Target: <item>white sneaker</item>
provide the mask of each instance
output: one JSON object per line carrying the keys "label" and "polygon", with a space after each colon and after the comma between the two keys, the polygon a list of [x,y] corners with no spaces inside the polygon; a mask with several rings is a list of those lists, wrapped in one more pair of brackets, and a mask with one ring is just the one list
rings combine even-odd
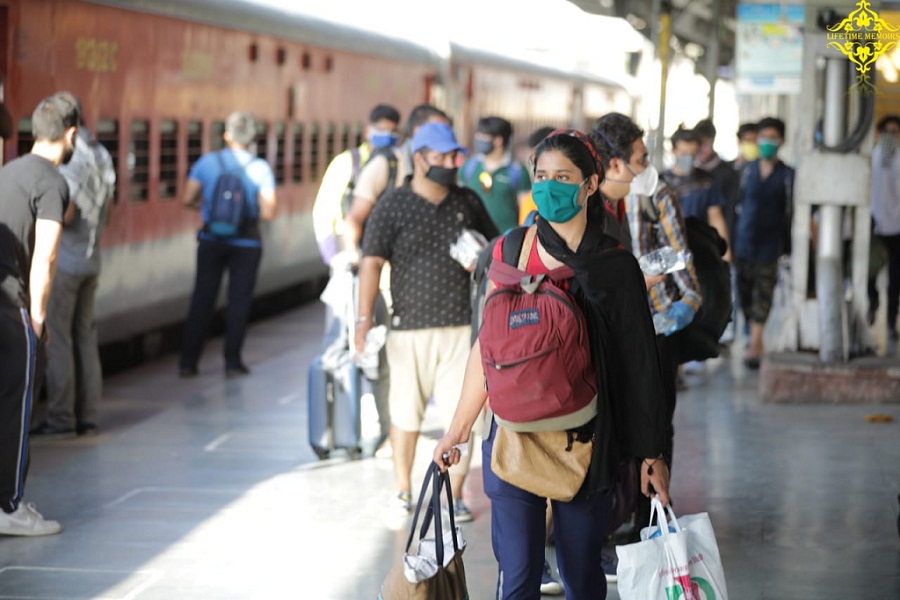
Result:
{"label": "white sneaker", "polygon": [[62,529],[59,522],[51,520],[45,520],[32,503],[19,503],[17,510],[12,513],[6,513],[0,510],[0,535],[21,536],[40,536],[58,534]]}

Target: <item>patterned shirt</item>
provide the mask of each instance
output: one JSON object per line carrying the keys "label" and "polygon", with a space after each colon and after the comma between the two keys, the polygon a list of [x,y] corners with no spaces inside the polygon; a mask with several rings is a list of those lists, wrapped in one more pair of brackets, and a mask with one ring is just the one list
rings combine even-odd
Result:
{"label": "patterned shirt", "polygon": [[76,204],[77,210],[72,222],[64,226],[61,235],[58,254],[57,268],[64,272],[76,275],[100,273],[100,255],[98,251],[101,232],[106,222],[109,209],[115,191],[116,175],[112,159],[108,151],[99,144],[86,127],[78,127],[78,139],[73,156],[69,163],[60,166],[59,171],[66,179],[69,189],[70,199]]}
{"label": "patterned shirt", "polygon": [[367,220],[361,249],[365,256],[376,256],[389,260],[391,267],[391,293],[393,305],[392,329],[405,330],[470,325],[471,311],[469,284],[471,275],[450,254],[450,247],[465,228],[474,229],[490,240],[499,233],[477,195],[469,189],[453,187],[440,203],[434,204],[412,191],[408,178],[403,186],[390,192],[377,202]]}
{"label": "patterned shirt", "polygon": [[725,211],[726,201],[720,187],[713,181],[712,176],[696,168],[691,174],[685,176],[676,174],[671,170],[665,171],[662,176],[680,202],[683,218],[694,217],[708,224],[708,209],[717,205]]}
{"label": "patterned shirt", "polygon": [[[670,246],[677,251],[688,250],[685,234],[685,226],[679,203],[665,182],[660,182],[652,202],[642,203],[640,196],[629,195],[626,200],[626,213],[632,242],[634,256],[639,257],[664,246]],[[679,300],[683,301],[697,311],[702,303],[699,281],[692,261],[688,260],[686,268],[667,275],[665,279],[649,290],[652,313],[667,312],[672,303]]]}

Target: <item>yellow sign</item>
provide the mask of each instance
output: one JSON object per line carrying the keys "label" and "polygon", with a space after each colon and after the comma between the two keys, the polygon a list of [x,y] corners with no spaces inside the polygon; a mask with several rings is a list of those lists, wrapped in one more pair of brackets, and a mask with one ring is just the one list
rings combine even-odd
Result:
{"label": "yellow sign", "polygon": [[900,39],[900,27],[895,27],[884,21],[866,0],[860,0],[856,3],[857,8],[838,24],[828,27],[827,39],[831,41],[827,45],[842,52],[849,60],[855,64],[858,72],[857,81],[853,87],[859,87],[862,93],[874,92],[874,87],[871,81],[871,70],[878,58],[895,47]]}

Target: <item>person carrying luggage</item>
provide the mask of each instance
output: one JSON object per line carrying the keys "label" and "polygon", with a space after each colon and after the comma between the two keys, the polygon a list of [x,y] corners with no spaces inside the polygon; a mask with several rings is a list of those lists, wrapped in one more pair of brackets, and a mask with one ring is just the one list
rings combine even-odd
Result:
{"label": "person carrying luggage", "polygon": [[[646,306],[646,287],[635,257],[604,231],[603,220],[609,217],[597,193],[604,170],[588,138],[574,130],[556,130],[536,148],[532,193],[541,217],[526,236],[508,234],[495,251],[493,266],[501,262],[508,275],[494,272],[489,295],[497,292],[497,307],[504,306],[501,291],[522,298],[530,284],[510,285],[508,255],[515,255],[531,283],[560,299],[557,321],[579,340],[561,339],[565,353],[575,349],[574,357],[589,356],[587,372],[576,366],[574,377],[547,379],[539,365],[523,369],[517,385],[497,383],[493,373],[487,378],[487,351],[515,333],[525,347],[529,342],[518,333],[545,331],[548,312],[527,308],[491,315],[491,299],[487,300],[483,328],[469,355],[462,391],[453,420],[432,456],[442,470],[461,461],[458,445],[467,442],[473,424],[490,395],[491,416],[482,448],[484,488],[491,501],[493,550],[499,564],[498,596],[515,600],[539,598],[544,559],[546,498],[562,495],[551,489],[540,495],[507,480],[553,480],[553,473],[534,472],[522,461],[504,470],[504,480],[497,474],[494,461],[503,451],[497,440],[536,439],[559,432],[567,443],[557,449],[558,456],[589,443],[587,469],[570,499],[551,499],[559,571],[569,600],[605,599],[607,583],[599,561],[621,459],[640,457],[642,492],[647,495],[656,494],[665,505],[669,501],[668,469],[662,457],[666,433],[666,407],[651,318]],[[514,391],[531,400],[533,386],[540,386],[557,401],[557,409],[541,415],[541,402],[523,403],[518,414]],[[560,363],[551,346],[534,353]],[[508,252],[514,237],[523,241]],[[552,308],[552,297],[539,301]],[[504,331],[502,317],[507,316],[509,327]],[[572,390],[571,397],[561,389],[568,385]],[[574,308],[564,299],[574,298]]]}
{"label": "person carrying luggage", "polygon": [[[389,392],[392,446],[397,494],[392,500],[392,513],[405,516],[412,511],[411,476],[417,443],[427,403],[432,395],[443,426],[448,425],[453,411],[456,391],[460,389],[469,348],[471,312],[469,289],[469,272],[472,267],[454,258],[452,249],[465,234],[475,232],[490,240],[499,233],[475,192],[456,186],[458,153],[464,151],[448,123],[432,122],[421,126],[413,137],[410,148],[413,153],[413,173],[402,186],[393,190],[376,203],[366,224],[359,273],[359,294],[355,341],[357,351],[362,352],[370,329],[381,276],[387,262],[391,265],[390,291],[393,302],[390,334],[387,340],[387,354],[392,383]],[[462,499],[464,479],[468,471],[467,461],[451,473],[456,522],[470,521],[474,518]]]}
{"label": "person carrying luggage", "polygon": [[325,172],[313,206],[313,223],[317,244],[323,260],[326,264],[331,265],[332,260],[342,248],[342,238],[345,218],[349,209],[360,172],[376,154],[391,155],[398,140],[397,132],[401,117],[398,109],[386,104],[379,104],[370,111],[366,139],[357,147],[346,149],[332,159]]}

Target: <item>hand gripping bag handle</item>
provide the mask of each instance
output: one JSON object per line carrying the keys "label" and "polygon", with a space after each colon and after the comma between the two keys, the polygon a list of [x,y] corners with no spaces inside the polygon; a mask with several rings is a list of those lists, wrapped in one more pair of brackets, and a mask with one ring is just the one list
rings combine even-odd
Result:
{"label": "hand gripping bag handle", "polygon": [[450,522],[453,543],[454,553],[459,553],[459,546],[454,513],[452,509],[452,494],[449,473],[441,473],[437,464],[431,463],[424,479],[411,526],[406,547],[406,553],[408,554],[413,541],[424,499],[430,483],[432,488],[431,496],[422,522],[422,526],[418,538],[420,542],[425,536],[432,520],[435,525],[435,549],[438,566],[443,568],[444,562],[443,527],[441,516],[441,489],[445,488],[448,501]]}
{"label": "hand gripping bag handle", "polygon": [[[650,520],[648,527],[652,526],[653,516],[656,513],[657,520],[657,524],[660,529],[661,535],[667,538],[670,534],[668,525],[673,523],[676,532],[680,532],[683,530],[679,524],[671,505],[666,505],[665,511],[657,496],[651,499],[651,513]],[[668,523],[666,517],[666,511],[668,514]]]}

